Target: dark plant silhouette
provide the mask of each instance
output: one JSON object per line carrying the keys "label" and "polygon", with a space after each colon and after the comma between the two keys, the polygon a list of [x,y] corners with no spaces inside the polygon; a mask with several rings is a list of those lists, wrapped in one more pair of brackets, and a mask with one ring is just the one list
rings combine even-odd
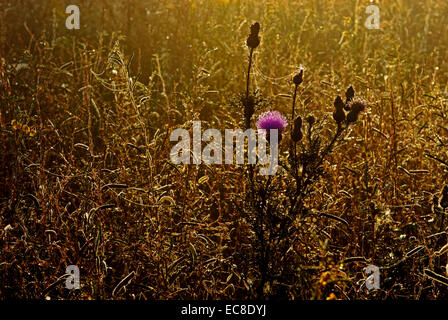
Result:
{"label": "dark plant silhouette", "polygon": [[[295,110],[298,87],[304,82],[304,72],[302,68],[292,79],[293,87],[291,116],[293,120],[291,132],[289,139],[290,145],[287,157],[280,163],[284,170],[278,173],[278,177],[259,178],[254,176],[254,167],[249,164],[248,179],[250,189],[247,199],[247,208],[245,214],[250,217],[251,227],[255,235],[256,243],[255,259],[259,277],[250,292],[253,296],[260,299],[276,296],[286,298],[289,287],[293,287],[293,283],[300,280],[300,272],[295,272],[300,266],[299,261],[304,261],[299,257],[301,253],[290,251],[299,239],[293,236],[298,233],[299,224],[298,220],[304,217],[310,209],[306,205],[308,199],[324,170],[322,165],[326,157],[334,148],[344,132],[349,126],[356,122],[360,113],[367,107],[367,101],[355,97],[355,92],[352,86],[347,89],[345,104],[338,95],[334,103],[335,110],[333,117],[336,123],[334,135],[326,145],[314,116],[310,114],[303,114],[295,117]],[[241,101],[244,108],[246,128],[250,127],[252,114],[257,107],[255,100],[250,93],[250,72],[253,61],[253,51],[260,43],[258,34],[261,25],[257,22],[251,26],[251,32],[246,43],[249,49],[249,64],[246,83],[246,97]],[[303,141],[303,124],[302,117],[306,118],[306,141]],[[321,120],[320,125],[329,125],[325,120]],[[283,125],[278,132],[282,137]],[[279,192],[283,192],[285,197],[280,196]]]}

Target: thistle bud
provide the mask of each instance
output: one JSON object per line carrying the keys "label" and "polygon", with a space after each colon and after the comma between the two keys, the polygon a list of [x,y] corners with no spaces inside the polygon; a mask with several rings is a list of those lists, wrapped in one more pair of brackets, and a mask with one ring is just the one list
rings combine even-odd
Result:
{"label": "thistle bud", "polygon": [[358,98],[354,98],[349,104],[350,109],[359,113],[359,112],[364,111],[368,104],[364,99]]}
{"label": "thistle bud", "polygon": [[354,98],[355,92],[352,86],[351,86],[347,89],[346,93],[346,97],[348,103],[350,101]]}
{"label": "thistle bud", "polygon": [[355,93],[355,92],[352,86],[350,86],[347,90],[345,94],[346,95],[345,108],[348,112],[350,109],[351,108],[347,105],[353,100]]}
{"label": "thistle bud", "polygon": [[303,68],[299,73],[294,76],[293,80],[294,84],[298,86],[299,85],[303,82]]}
{"label": "thistle bud", "polygon": [[345,105],[341,97],[338,95],[334,102],[334,107],[337,109],[335,110],[343,109]]}
{"label": "thistle bud", "polygon": [[291,139],[295,142],[297,142],[301,140],[303,136],[302,131],[301,133],[302,119],[299,115],[294,121],[294,125],[293,129],[291,133]]}
{"label": "thistle bud", "polygon": [[246,45],[251,48],[254,49],[259,46],[260,42],[259,32],[260,30],[260,24],[257,22],[253,23],[250,28],[251,32],[246,41]]}
{"label": "thistle bud", "polygon": [[334,106],[336,110],[333,113],[333,117],[337,124],[340,125],[346,118],[345,112],[344,111],[345,105],[341,97],[338,95],[335,100],[334,102]]}
{"label": "thistle bud", "polygon": [[251,34],[258,35],[260,30],[260,26],[259,22],[256,22],[252,24],[250,28],[251,32]]}
{"label": "thistle bud", "polygon": [[347,123],[348,124],[356,122],[356,121],[358,117],[359,112],[357,112],[353,110],[351,110],[347,115],[346,119]]}
{"label": "thistle bud", "polygon": [[357,119],[359,114],[367,107],[367,102],[364,100],[360,98],[355,98],[357,99],[352,99],[352,100],[348,105],[350,111],[347,115],[347,124],[356,122]]}
{"label": "thistle bud", "polygon": [[260,43],[260,37],[258,35],[254,34],[251,33],[247,39],[246,41],[246,45],[250,48],[254,49],[258,47]]}
{"label": "thistle bud", "polygon": [[343,108],[337,108],[333,113],[333,117],[337,124],[340,124],[345,120],[346,116],[344,111]]}

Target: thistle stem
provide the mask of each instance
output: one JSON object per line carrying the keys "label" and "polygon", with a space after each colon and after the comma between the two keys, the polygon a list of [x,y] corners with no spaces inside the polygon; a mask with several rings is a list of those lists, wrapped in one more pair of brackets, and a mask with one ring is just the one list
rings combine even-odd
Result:
{"label": "thistle stem", "polygon": [[[291,120],[292,128],[292,132],[294,132],[294,126],[295,108],[296,101],[298,86],[298,84],[295,84],[294,92],[293,94],[292,113]],[[291,139],[291,149],[290,151],[294,161],[295,161],[296,157],[296,142]],[[297,175],[297,167],[296,165],[295,171],[296,177]]]}
{"label": "thistle stem", "polygon": [[249,62],[247,74],[246,83],[246,100],[249,96],[249,92],[250,78],[250,74],[252,65],[253,53],[254,49],[252,47],[250,50],[249,58]]}
{"label": "thistle stem", "polygon": [[297,95],[298,86],[296,83],[295,85],[293,97],[292,112],[292,119],[291,117],[292,124],[294,122],[295,110],[296,99]]}
{"label": "thistle stem", "polygon": [[[246,101],[248,101],[249,95],[250,80],[250,76],[252,65],[254,48],[250,48],[249,61],[247,73],[246,84]],[[251,184],[252,192],[253,190],[253,166],[249,164],[249,177]],[[248,118],[246,118],[246,129],[249,129],[250,127],[250,121],[251,121],[250,117]]]}

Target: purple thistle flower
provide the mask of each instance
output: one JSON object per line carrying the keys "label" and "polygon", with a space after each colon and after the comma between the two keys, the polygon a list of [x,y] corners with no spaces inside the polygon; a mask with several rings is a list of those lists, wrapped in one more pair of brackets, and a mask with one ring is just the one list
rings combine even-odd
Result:
{"label": "purple thistle flower", "polygon": [[258,129],[263,129],[267,130],[272,129],[278,129],[278,133],[280,137],[282,133],[282,132],[288,124],[287,120],[280,112],[276,111],[267,111],[259,116],[256,125]]}

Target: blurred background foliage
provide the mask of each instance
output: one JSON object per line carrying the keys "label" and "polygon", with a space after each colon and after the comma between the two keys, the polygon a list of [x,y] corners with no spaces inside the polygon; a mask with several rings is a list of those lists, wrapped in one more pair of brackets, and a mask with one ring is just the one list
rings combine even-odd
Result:
{"label": "blurred background foliage", "polygon": [[[261,46],[256,52],[253,74],[254,84],[276,110],[290,114],[291,80],[298,67],[305,67],[305,80],[297,98],[300,115],[330,116],[334,98],[352,84],[371,106],[325,164],[325,175],[309,202],[311,213],[297,222],[303,230],[293,249],[300,258],[294,267],[297,273],[289,282],[267,290],[267,296],[285,299],[422,299],[447,298],[447,286],[424,275],[425,268],[446,276],[446,256],[439,251],[446,243],[444,214],[432,209],[433,199],[447,180],[447,154],[448,2],[441,0],[411,0],[377,1],[381,15],[380,30],[365,29],[367,1],[307,0],[174,0],[77,1],[81,14],[81,30],[67,30],[65,8],[74,1],[38,0],[1,0],[0,5],[0,189],[0,297],[68,299],[162,299],[249,298],[258,277],[251,264],[251,233],[240,209],[246,190],[242,166],[174,166],[169,161],[169,132],[178,127],[190,128],[193,119],[215,128],[241,127],[241,111],[233,105],[236,96],[243,91],[248,52],[244,42],[253,21],[261,22]],[[363,268],[369,264],[382,266],[382,289],[370,292],[365,290]],[[82,290],[68,291],[60,278],[69,264],[80,266]]]}

